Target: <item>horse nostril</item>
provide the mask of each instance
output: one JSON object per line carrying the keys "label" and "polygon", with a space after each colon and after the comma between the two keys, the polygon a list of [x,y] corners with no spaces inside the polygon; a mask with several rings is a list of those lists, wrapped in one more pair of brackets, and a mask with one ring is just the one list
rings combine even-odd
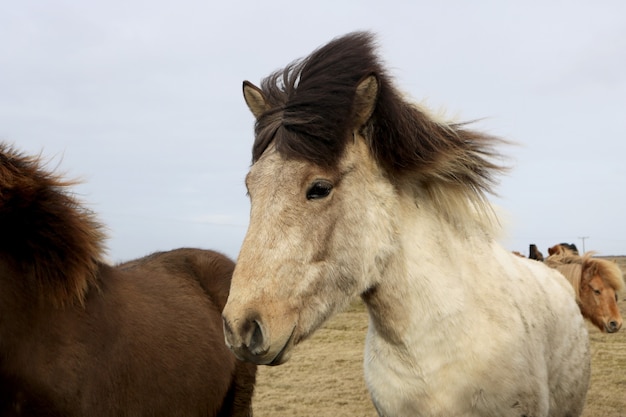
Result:
{"label": "horse nostril", "polygon": [[247,318],[230,320],[225,316],[223,316],[223,325],[225,341],[228,348],[240,359],[254,361],[259,357],[267,353],[269,349],[269,345],[266,332],[258,315],[259,314],[250,314]]}
{"label": "horse nostril", "polygon": [[222,316],[223,327],[223,331],[226,345],[230,350],[232,347],[232,342],[233,332],[226,318]]}
{"label": "horse nostril", "polygon": [[610,333],[617,332],[621,327],[621,323],[618,322],[614,320],[608,322],[608,330]]}
{"label": "horse nostril", "polygon": [[254,355],[261,355],[267,352],[267,347],[264,347],[264,343],[265,341],[263,328],[261,324],[258,320],[253,320],[251,323],[252,328],[248,331],[249,338],[246,344],[248,346],[248,350]]}

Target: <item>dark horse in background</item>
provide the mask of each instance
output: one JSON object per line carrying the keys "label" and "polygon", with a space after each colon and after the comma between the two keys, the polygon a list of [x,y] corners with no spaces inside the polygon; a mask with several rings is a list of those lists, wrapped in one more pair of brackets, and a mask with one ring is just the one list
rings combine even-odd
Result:
{"label": "dark horse in background", "polygon": [[234,262],[217,252],[195,249],[182,249],[154,254],[116,267],[102,261],[104,235],[100,224],[67,190],[71,183],[44,169],[39,158],[25,156],[0,142],[0,415],[62,416],[249,416],[257,366],[237,360],[224,344],[221,313],[228,297]]}
{"label": "dark horse in background", "polygon": [[536,245],[537,244],[530,244],[529,247],[529,259],[531,259],[543,262],[544,258],[543,254],[539,251]]}

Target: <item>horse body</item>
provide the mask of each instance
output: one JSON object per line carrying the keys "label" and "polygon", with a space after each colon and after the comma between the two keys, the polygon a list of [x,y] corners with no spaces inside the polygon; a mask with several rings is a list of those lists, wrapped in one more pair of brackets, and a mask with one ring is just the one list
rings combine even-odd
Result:
{"label": "horse body", "polygon": [[[585,345],[585,330],[563,324],[556,312],[574,317],[579,316],[571,301],[571,289],[566,288],[559,275],[539,281],[533,277],[546,275],[545,268],[524,260],[511,259],[510,254],[495,247],[489,247],[491,258],[450,260],[448,265],[434,264],[428,269],[419,259],[407,263],[414,272],[393,277],[387,276],[375,292],[365,296],[371,319],[365,351],[365,378],[380,415],[389,416],[431,415],[500,416],[539,415],[563,416],[579,414],[584,403],[584,394],[567,405],[565,400],[571,392],[580,393],[586,390],[589,368],[585,361],[585,349],[570,340],[579,340]],[[387,336],[389,327],[407,329],[402,335]],[[384,292],[394,292],[398,288],[406,288],[400,300]],[[406,322],[402,325],[388,322],[388,317],[397,317]],[[379,311],[379,299],[394,300]],[[544,355],[544,349],[554,349],[549,362]],[[588,367],[583,372],[576,368],[580,365]],[[547,294],[556,294],[548,303]],[[572,363],[572,355],[582,362]],[[501,276],[509,277],[504,283]]]}
{"label": "horse body", "polygon": [[[164,254],[160,257],[176,255],[191,268],[198,261],[205,264],[196,267],[204,276],[196,276],[197,271],[178,269],[176,273],[148,265],[122,270],[102,264],[99,270],[99,290],[88,293],[84,306],[71,306],[61,309],[50,306],[33,307],[27,303],[12,304],[21,317],[6,319],[2,329],[3,374],[13,376],[12,389],[19,391],[25,399],[14,406],[29,411],[45,398],[47,412],[53,415],[134,416],[187,416],[248,415],[255,372],[252,364],[245,365],[237,361],[223,344],[218,298],[224,303],[228,292],[228,275],[220,276],[214,275],[218,270],[205,269],[219,254],[188,249]],[[199,279],[209,288],[217,278],[222,279],[220,291],[213,300],[207,293]],[[226,397],[237,394],[241,405],[229,404]],[[219,258],[216,266],[233,270],[231,265]],[[162,260],[155,256],[154,263]]]}
{"label": "horse body", "polygon": [[[3,372],[13,375],[19,374],[26,386],[33,387],[32,395],[65,400],[57,405],[64,415],[94,414],[105,405],[111,415],[160,415],[164,409],[171,413],[171,402],[190,396],[194,400],[177,404],[179,415],[200,415],[197,410],[202,409],[214,415],[221,404],[213,402],[209,394],[224,397],[229,387],[220,381],[229,380],[234,371],[236,361],[219,361],[212,358],[228,357],[217,339],[199,335],[221,334],[217,322],[207,319],[220,313],[193,278],[180,275],[178,280],[169,274],[148,274],[143,270],[122,271],[101,264],[99,291],[90,292],[85,299],[85,307],[73,306],[62,309],[45,306],[32,311],[33,306],[25,303],[18,307],[24,317],[9,324],[18,328],[3,330],[4,351],[15,352],[6,361]],[[176,384],[163,384],[164,375]]]}
{"label": "horse body", "polygon": [[251,199],[250,225],[240,252],[228,301],[223,313],[226,342],[239,357],[260,364],[278,365],[288,360],[292,348],[311,334],[330,316],[359,294],[367,305],[370,321],[364,361],[366,380],[380,416],[575,416],[581,413],[589,381],[590,365],[588,337],[571,289],[559,274],[540,264],[513,256],[494,242],[495,222],[483,194],[499,167],[492,163],[494,138],[464,129],[464,125],[442,124],[433,120],[424,110],[402,100],[373,54],[370,34],[356,33],[334,40],[305,59],[264,79],[261,89],[245,81],[243,97],[257,120],[252,165],[245,182]]}
{"label": "horse body", "polygon": [[223,343],[221,312],[227,300],[234,263],[224,255],[208,250],[182,249],[156,254],[117,266],[102,263],[99,226],[63,188],[64,184],[51,174],[43,172],[35,159],[24,157],[0,146],[0,226],[4,232],[0,241],[0,415],[97,416],[250,416],[256,365],[238,361]]}

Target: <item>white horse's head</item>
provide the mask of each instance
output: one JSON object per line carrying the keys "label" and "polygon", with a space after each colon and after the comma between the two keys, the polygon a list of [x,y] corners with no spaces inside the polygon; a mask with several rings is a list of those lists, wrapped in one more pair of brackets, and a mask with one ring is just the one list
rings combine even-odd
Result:
{"label": "white horse's head", "polygon": [[[376,95],[376,78],[371,76],[361,82],[357,90],[357,102],[362,101],[363,108],[355,109],[351,127],[344,132],[349,139],[341,158],[331,167],[301,159],[284,157],[272,143],[253,165],[245,181],[251,200],[250,225],[239,256],[229,301],[224,313],[228,343],[238,356],[263,364],[279,364],[287,359],[290,348],[313,332],[325,319],[355,296],[373,286],[393,249],[397,226],[394,219],[397,208],[395,189],[371,156],[360,130],[370,114]],[[243,88],[247,102],[254,114],[258,114],[258,104],[265,106],[262,91],[247,83]]]}

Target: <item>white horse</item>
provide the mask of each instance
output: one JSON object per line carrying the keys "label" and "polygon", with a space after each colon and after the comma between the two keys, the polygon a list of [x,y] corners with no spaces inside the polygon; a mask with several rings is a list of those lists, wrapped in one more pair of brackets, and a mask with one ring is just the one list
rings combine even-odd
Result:
{"label": "white horse", "polygon": [[266,78],[260,88],[244,81],[244,97],[257,122],[252,165],[245,182],[251,199],[250,224],[238,258],[228,301],[223,313],[226,342],[237,356],[259,364],[278,365],[288,360],[292,348],[309,336],[327,319],[359,294],[367,305],[370,319],[364,361],[366,382],[380,416],[578,416],[582,412],[590,375],[589,339],[571,287],[557,271],[515,256],[494,241],[496,222],[485,196],[501,168],[494,161],[497,139],[466,129],[466,125],[438,123],[396,91],[375,54],[374,42],[370,33],[353,33],[334,40],[309,56]]}

